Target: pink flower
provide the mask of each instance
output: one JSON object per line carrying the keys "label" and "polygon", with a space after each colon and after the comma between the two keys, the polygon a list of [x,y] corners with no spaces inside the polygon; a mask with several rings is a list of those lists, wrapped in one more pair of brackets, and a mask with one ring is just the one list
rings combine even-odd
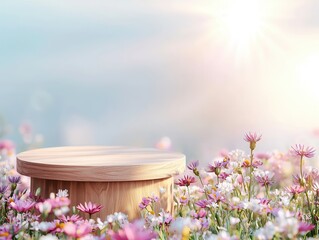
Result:
{"label": "pink flower", "polygon": [[156,233],[148,229],[145,229],[142,222],[138,221],[137,222],[125,224],[122,229],[120,229],[116,232],[112,230],[108,232],[112,239],[115,240],[149,240],[157,237]]}
{"label": "pink flower", "polygon": [[305,191],[305,188],[299,185],[292,185],[294,186],[287,187],[286,190],[294,195],[301,193]]}
{"label": "pink flower", "polygon": [[313,228],[314,230],[315,225],[304,222],[300,222],[299,224],[298,231],[300,233],[304,233],[312,230]]}
{"label": "pink flower", "polygon": [[291,147],[292,149],[293,154],[297,156],[303,157],[304,156],[308,158],[312,158],[315,154],[315,149],[311,147],[305,147],[305,146],[300,144],[296,144],[295,147]]}
{"label": "pink flower", "polygon": [[178,182],[176,183],[175,184],[179,186],[187,186],[187,187],[191,184],[196,182],[195,178],[191,176],[186,175],[182,178],[178,179]]}
{"label": "pink flower", "polygon": [[102,207],[103,206],[95,204],[91,202],[86,203],[85,201],[84,206],[80,203],[77,207],[77,209],[83,212],[90,214],[90,215],[96,213],[101,211]]}
{"label": "pink flower", "polygon": [[250,133],[246,133],[244,139],[246,142],[254,143],[258,142],[261,138],[261,135],[258,136],[257,133],[253,133],[249,132]]}
{"label": "pink flower", "polygon": [[83,219],[83,218],[76,214],[72,214],[74,215],[68,216],[63,215],[58,218],[65,223],[67,222],[71,222],[75,223],[79,221],[82,221]]}
{"label": "pink flower", "polygon": [[29,200],[15,200],[15,201],[10,203],[10,206],[18,212],[26,212],[30,210],[30,209],[34,207],[35,204],[36,203]]}
{"label": "pink flower", "polygon": [[252,152],[254,150],[256,146],[256,142],[257,142],[261,139],[261,135],[258,136],[257,133],[253,133],[249,132],[250,133],[246,133],[244,139],[245,141],[250,143],[250,148]]}
{"label": "pink flower", "polygon": [[9,140],[0,140],[0,151],[6,150],[5,151],[9,152],[9,153],[14,151],[15,147],[13,142]]}
{"label": "pink flower", "polygon": [[63,230],[64,228],[64,233],[71,237],[75,238],[79,238],[83,237],[92,232],[92,228],[90,224],[86,222],[84,222],[80,224],[76,224],[71,222],[68,222],[64,225]]}
{"label": "pink flower", "polygon": [[268,186],[272,184],[273,182],[272,177],[273,179],[274,173],[267,171],[255,171],[255,178],[258,183],[262,186]]}

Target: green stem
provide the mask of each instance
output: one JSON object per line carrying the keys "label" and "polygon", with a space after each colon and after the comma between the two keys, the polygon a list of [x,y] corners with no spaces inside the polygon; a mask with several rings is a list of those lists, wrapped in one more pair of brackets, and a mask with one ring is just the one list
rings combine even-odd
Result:
{"label": "green stem", "polygon": [[252,180],[253,164],[253,150],[251,150],[250,159],[250,171],[249,175],[250,177],[248,189],[248,201],[250,201],[251,197],[251,190]]}
{"label": "green stem", "polygon": [[303,165],[303,158],[301,155],[300,164],[300,176],[303,182],[303,167],[302,169]]}
{"label": "green stem", "polygon": [[209,199],[208,196],[208,195],[204,187],[204,185],[202,181],[200,174],[199,176],[198,176],[201,184],[202,184],[206,198]]}

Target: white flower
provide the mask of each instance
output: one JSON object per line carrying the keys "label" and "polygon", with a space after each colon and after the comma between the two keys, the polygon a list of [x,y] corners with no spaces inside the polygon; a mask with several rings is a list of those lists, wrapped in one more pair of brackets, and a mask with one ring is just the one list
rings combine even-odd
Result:
{"label": "white flower", "polygon": [[227,178],[226,181],[223,182],[218,184],[218,189],[223,195],[227,195],[233,192],[234,187],[232,183],[227,181]]}
{"label": "white flower", "polygon": [[48,232],[47,231],[55,228],[56,224],[53,222],[41,222],[38,226],[39,230],[44,232]]}
{"label": "white flower", "polygon": [[44,235],[39,238],[39,240],[57,240],[59,239],[55,236],[50,234],[46,235]]}
{"label": "white flower", "polygon": [[64,197],[68,197],[69,195],[68,194],[68,190],[67,189],[63,190],[59,189],[57,194],[55,195],[60,198]]}
{"label": "white flower", "polygon": [[[101,230],[107,226],[108,226],[109,222],[107,221],[102,222],[100,218],[97,218],[97,227]],[[108,215],[107,217],[109,217]]]}
{"label": "white flower", "polygon": [[230,217],[230,224],[233,225],[234,225],[240,222],[240,219],[238,218]]}
{"label": "white flower", "polygon": [[164,194],[166,192],[166,188],[162,187],[159,188],[160,194]]}
{"label": "white flower", "polygon": [[50,213],[50,212],[52,208],[51,204],[47,201],[43,202],[41,202],[37,204],[38,208],[41,214],[42,213],[46,214]]}

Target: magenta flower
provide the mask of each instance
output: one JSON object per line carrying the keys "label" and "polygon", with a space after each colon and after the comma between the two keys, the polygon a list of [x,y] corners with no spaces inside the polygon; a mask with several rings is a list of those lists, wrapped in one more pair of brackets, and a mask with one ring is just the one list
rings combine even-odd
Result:
{"label": "magenta flower", "polygon": [[296,144],[293,148],[293,146],[291,147],[292,149],[293,154],[297,156],[303,157],[304,156],[308,158],[312,158],[315,154],[315,149],[311,147],[305,147],[305,146],[300,144]]}
{"label": "magenta flower", "polygon": [[186,187],[191,186],[189,185],[196,182],[195,178],[191,176],[186,175],[182,178],[178,179],[178,182],[176,183],[175,184],[179,186],[188,186]]}
{"label": "magenta flower", "polygon": [[315,225],[304,222],[300,222],[299,224],[298,231],[300,233],[304,233],[310,231],[314,229]]}
{"label": "magenta flower", "polygon": [[91,215],[95,213],[100,212],[100,211],[102,208],[102,206],[100,205],[95,204],[95,203],[90,202],[86,203],[85,201],[84,206],[80,203],[77,207],[77,209],[85,213],[88,213],[90,216],[91,218]]}
{"label": "magenta flower", "polygon": [[148,197],[143,197],[141,203],[140,202],[139,206],[140,209],[144,209],[153,201]]}
{"label": "magenta flower", "polygon": [[111,237],[114,240],[149,240],[157,237],[156,233],[148,229],[145,229],[142,222],[137,221],[133,223],[128,223],[124,225],[122,229],[120,229],[116,232],[112,230],[109,230],[108,233]]}
{"label": "magenta flower", "polygon": [[34,207],[35,204],[36,203],[29,200],[17,200],[19,199],[15,200],[15,201],[10,203],[10,206],[18,212],[26,212],[30,210],[30,209]]}
{"label": "magenta flower", "polygon": [[76,224],[72,222],[68,222],[64,225],[63,230],[64,228],[64,233],[69,236],[75,238],[80,238],[85,236],[92,232],[92,228],[90,224],[87,222],[83,222],[80,224]]}

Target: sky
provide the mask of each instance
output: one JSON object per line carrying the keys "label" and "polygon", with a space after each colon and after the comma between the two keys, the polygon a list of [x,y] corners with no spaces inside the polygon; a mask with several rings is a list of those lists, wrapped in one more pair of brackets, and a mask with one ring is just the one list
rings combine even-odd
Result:
{"label": "sky", "polygon": [[125,145],[143,147],[153,147],[164,136],[171,138],[173,150],[184,152],[189,160],[198,159],[209,162],[223,148],[231,150],[237,148],[249,150],[243,139],[244,132],[256,131],[264,135],[258,151],[286,150],[295,143],[309,144],[316,148],[319,144],[319,137],[314,133],[319,127],[319,96],[318,92],[319,58],[319,2],[315,0],[221,1],[190,1],[186,0],[166,1],[136,1],[92,0],[48,1],[32,0],[23,2],[10,1],[0,2],[0,111],[6,131],[5,137],[17,142],[18,150],[24,150],[18,128],[21,124],[30,123],[35,134],[41,134],[43,147],[68,145]]}

